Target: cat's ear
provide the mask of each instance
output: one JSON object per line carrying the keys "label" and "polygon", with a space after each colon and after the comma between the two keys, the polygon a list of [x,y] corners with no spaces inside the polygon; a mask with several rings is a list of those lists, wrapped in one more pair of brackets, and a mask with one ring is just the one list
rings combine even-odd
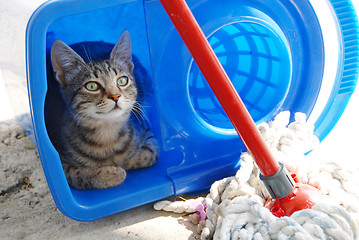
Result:
{"label": "cat's ear", "polygon": [[55,71],[57,80],[61,83],[61,85],[65,86],[70,82],[68,81],[73,81],[74,77],[80,72],[86,70],[86,64],[82,58],[63,42],[59,40],[56,40],[53,45],[51,51],[51,59],[54,71]]}
{"label": "cat's ear", "polygon": [[120,65],[125,64],[128,66],[128,70],[132,72],[133,68],[132,58],[131,49],[131,40],[129,32],[126,29],[122,34],[119,40],[113,49],[110,56],[110,60]]}

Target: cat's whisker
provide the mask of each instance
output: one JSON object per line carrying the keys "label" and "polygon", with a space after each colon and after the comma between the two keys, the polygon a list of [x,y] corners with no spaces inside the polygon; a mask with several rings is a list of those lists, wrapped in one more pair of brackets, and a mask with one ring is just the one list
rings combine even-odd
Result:
{"label": "cat's whisker", "polygon": [[67,106],[67,107],[66,111],[70,113],[72,113],[73,117],[72,115],[71,123],[80,123],[81,121],[84,117],[84,116],[79,113],[81,112],[76,113],[73,111],[72,110],[70,106]]}
{"label": "cat's whisker", "polygon": [[[142,120],[144,123],[148,123],[150,126],[151,124],[148,117],[146,113],[143,109],[144,106],[140,103],[136,101],[133,106],[133,107],[131,111],[135,114],[139,115]],[[138,119],[137,116],[136,118]],[[147,107],[149,107],[148,105]]]}
{"label": "cat's whisker", "polygon": [[150,105],[146,105],[138,101],[137,102],[136,100],[135,105],[140,107],[141,108],[147,108],[152,107]]}
{"label": "cat's whisker", "polygon": [[143,109],[142,110],[143,106],[138,102],[135,102],[133,106],[133,109],[139,113],[142,114],[146,115],[145,114],[145,113]]}
{"label": "cat's whisker", "polygon": [[77,123],[77,124],[81,123],[84,118],[85,120],[85,116],[80,114],[76,114],[74,118],[73,117],[73,121]]}
{"label": "cat's whisker", "polygon": [[137,114],[139,113],[135,111],[131,111],[138,121],[141,122],[141,120],[144,121],[144,120],[140,114]]}
{"label": "cat's whisker", "polygon": [[76,124],[80,124],[84,121],[83,120],[89,119],[87,118],[92,118],[90,114],[85,110],[81,110],[83,111],[80,111],[75,115],[74,116],[72,120],[72,121],[78,123]]}
{"label": "cat's whisker", "polygon": [[85,46],[83,44],[83,49],[85,53],[88,60],[88,62],[92,62],[92,59],[90,55],[86,50]]}
{"label": "cat's whisker", "polygon": [[134,108],[130,111],[136,116],[137,120],[141,121],[139,120],[145,121],[145,120],[142,115],[142,112],[136,107],[132,107]]}

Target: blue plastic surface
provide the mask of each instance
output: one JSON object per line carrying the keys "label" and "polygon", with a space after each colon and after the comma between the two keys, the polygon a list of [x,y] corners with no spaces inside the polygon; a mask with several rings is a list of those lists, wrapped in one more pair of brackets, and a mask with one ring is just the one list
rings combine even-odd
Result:
{"label": "blue plastic surface", "polygon": [[354,7],[350,1],[334,0],[330,0],[331,5],[335,14],[340,35],[338,40],[340,44],[338,69],[335,84],[333,87],[331,94],[325,107],[315,124],[315,135],[321,140],[326,137],[335,125],[341,116],[350,98],[356,87],[359,75],[359,24],[357,15]]}
{"label": "blue plastic surface", "polygon": [[[45,175],[54,200],[60,211],[71,218],[82,221],[90,221],[170,196],[204,189],[217,180],[234,174],[239,167],[239,155],[246,150],[198,69],[191,56],[159,2],[155,0],[123,0],[111,1],[64,0],[47,2],[33,14],[28,25],[26,42],[29,97],[35,138]],[[147,169],[131,171],[123,184],[114,188],[103,190],[77,190],[70,188],[66,181],[58,154],[50,139],[51,132],[56,130],[58,115],[54,109],[62,107],[55,81],[46,75],[52,72],[46,68],[48,61],[46,56],[54,40],[59,39],[70,45],[83,44],[88,52],[99,54],[108,51],[108,44],[115,44],[125,28],[130,32],[133,51],[153,91],[144,104],[152,128],[160,144],[161,152],[157,165]],[[309,115],[315,104],[321,86],[324,63],[324,51],[321,30],[314,11],[308,1],[266,0],[227,0],[225,4],[218,0],[188,0],[187,2],[256,122],[267,121],[273,118],[279,111],[304,112]],[[323,124],[318,122],[317,134],[327,133],[336,121],[331,114],[328,118],[322,115]],[[91,49],[91,41],[103,44],[103,49]],[[357,29],[351,37],[346,37],[350,43],[357,38]],[[354,47],[353,59],[343,53],[356,64],[358,58]],[[337,102],[335,95],[327,108],[331,109]],[[357,67],[346,60],[347,68],[352,65],[357,75]],[[342,111],[345,106],[339,104],[338,110]],[[338,73],[338,81],[345,78]],[[348,85],[342,83],[341,92]],[[352,91],[356,85],[350,81]],[[358,21],[352,17],[350,21]]]}

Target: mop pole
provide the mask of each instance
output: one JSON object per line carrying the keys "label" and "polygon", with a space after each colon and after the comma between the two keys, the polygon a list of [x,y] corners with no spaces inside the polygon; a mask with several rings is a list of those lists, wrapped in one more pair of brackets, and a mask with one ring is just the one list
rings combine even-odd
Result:
{"label": "mop pole", "polygon": [[223,108],[248,150],[254,158],[263,176],[270,176],[278,172],[280,166],[273,157],[268,147],[265,143],[253,120],[226,73],[207,40],[196,20],[192,14],[188,6],[184,0],[161,0],[162,4],[182,38],[197,64]]}
{"label": "mop pole", "polygon": [[260,177],[267,189],[272,199],[269,200],[267,207],[277,216],[290,216],[293,212],[304,209],[311,208],[319,201],[321,195],[318,189],[306,184],[294,183],[293,179],[284,166],[276,161],[271,153],[269,148],[264,141],[254,122],[214,52],[197,22],[188,6],[184,0],[160,0],[167,13],[183,40],[210,86],[246,147],[253,157],[261,173]]}

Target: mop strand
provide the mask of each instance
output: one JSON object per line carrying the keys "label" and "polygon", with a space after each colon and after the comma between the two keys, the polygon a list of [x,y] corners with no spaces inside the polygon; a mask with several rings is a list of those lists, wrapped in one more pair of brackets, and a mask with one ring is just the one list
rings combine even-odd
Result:
{"label": "mop strand", "polygon": [[290,239],[357,239],[358,235],[359,213],[359,193],[355,190],[359,185],[359,181],[357,176],[358,170],[355,166],[342,166],[338,163],[326,161],[315,161],[304,154],[314,149],[320,142],[313,134],[314,127],[306,122],[306,115],[302,113],[295,113],[295,121],[289,124],[290,112],[281,112],[272,122],[259,124],[258,128],[277,161],[283,163],[289,172],[295,173],[303,183],[307,183],[320,189],[324,196],[323,201],[317,204],[311,209],[306,209],[295,212],[289,217],[276,217],[264,205],[269,195],[259,177],[260,173],[250,154],[244,152],[241,156],[241,166],[235,176],[222,179],[212,184],[209,194],[204,198],[200,198],[184,201],[161,201],[154,204],[154,209],[182,213],[193,213],[199,216],[197,229],[201,235],[201,239]]}

